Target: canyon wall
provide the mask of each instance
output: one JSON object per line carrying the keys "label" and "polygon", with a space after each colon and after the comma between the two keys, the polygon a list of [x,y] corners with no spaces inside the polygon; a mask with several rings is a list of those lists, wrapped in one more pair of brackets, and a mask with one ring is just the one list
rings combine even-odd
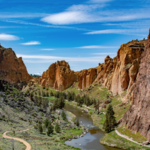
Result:
{"label": "canyon wall", "polygon": [[19,58],[16,57],[16,55],[12,49],[10,48],[7,49],[3,47],[0,44],[0,80],[4,80],[10,83],[10,84],[14,84],[22,82],[26,83],[27,82],[32,78],[28,73],[26,67],[23,62],[21,57]]}
{"label": "canyon wall", "polygon": [[68,63],[64,61],[56,61],[58,62],[54,63],[51,65],[50,66],[47,71],[44,72],[42,76],[39,80],[40,85],[43,86],[47,87],[51,87],[57,90],[62,91],[66,89],[72,85],[73,83],[77,81],[77,76],[75,72],[70,70],[70,67]]}
{"label": "canyon wall", "polygon": [[131,90],[129,89],[133,89],[133,86],[136,80],[137,75],[139,67],[141,56],[141,55],[144,50],[144,45],[146,41],[147,40],[139,41],[135,41],[137,40],[133,41],[132,41],[126,44],[121,45],[121,46],[117,53],[117,56],[113,58],[113,59],[108,56],[105,58],[105,62],[103,64],[99,64],[99,66],[95,68],[90,69],[81,71],[78,74],[78,82],[79,80],[78,87],[79,89],[83,89],[87,87],[91,84],[95,82],[97,82],[102,85],[105,86],[115,94],[119,94],[128,89],[129,93],[130,94],[131,94]]}
{"label": "canyon wall", "polygon": [[135,86],[133,93],[133,97],[131,105],[129,109],[125,114],[122,120],[122,125],[124,125],[128,127],[130,129],[136,132],[140,132],[143,136],[147,137],[147,138],[150,143],[150,115],[149,117],[150,111],[150,71],[150,30],[147,42],[145,46],[145,50],[142,54],[140,66],[138,76],[136,81]]}

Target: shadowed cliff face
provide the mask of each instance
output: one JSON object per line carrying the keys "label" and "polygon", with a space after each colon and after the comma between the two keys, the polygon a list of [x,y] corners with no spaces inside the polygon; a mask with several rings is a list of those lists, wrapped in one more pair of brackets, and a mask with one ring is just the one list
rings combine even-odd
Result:
{"label": "shadowed cliff face", "polygon": [[138,76],[136,81],[135,86],[133,93],[133,97],[131,106],[129,110],[127,111],[122,120],[123,121],[122,124],[127,126],[130,129],[134,131],[139,132],[143,135],[147,137],[150,142],[150,32],[148,38],[145,48],[145,50],[142,54],[140,66]]}
{"label": "shadowed cliff face", "polygon": [[115,94],[119,94],[128,89],[130,95],[132,93],[130,90],[134,83],[138,72],[141,55],[144,50],[144,45],[145,41],[133,41],[126,44],[123,44],[120,48],[117,53],[117,56],[114,58],[113,59],[108,56],[105,58],[105,62],[103,64],[99,64],[99,66],[98,67],[87,70],[80,71],[78,74],[78,79],[79,83],[78,85],[79,89],[83,89],[87,87],[94,82],[97,82],[105,86]]}
{"label": "shadowed cliff face", "polygon": [[52,66],[51,64],[47,71],[45,71],[39,81],[39,83],[43,86],[48,87],[52,87],[57,90],[62,91],[69,87],[75,82],[77,81],[77,77],[75,73],[75,72],[70,70],[70,67],[68,63],[64,61],[57,61],[57,63],[53,63]]}
{"label": "shadowed cliff face", "polygon": [[23,62],[22,59],[23,58],[17,58],[13,50],[10,48],[7,49],[1,46],[0,47],[0,76],[1,80],[4,80],[10,83],[11,84],[15,84],[21,82],[25,82],[29,81],[32,77],[28,74],[26,67]]}

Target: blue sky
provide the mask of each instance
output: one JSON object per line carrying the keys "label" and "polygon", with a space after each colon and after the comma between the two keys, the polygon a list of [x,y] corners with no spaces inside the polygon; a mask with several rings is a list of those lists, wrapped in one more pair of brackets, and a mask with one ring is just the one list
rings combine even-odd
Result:
{"label": "blue sky", "polygon": [[83,69],[87,69],[92,67],[96,67],[99,63],[103,63],[106,56],[115,57],[120,45],[129,41],[137,39],[140,40],[147,37],[149,26],[150,28],[150,0],[70,0],[35,0],[0,0],[0,41],[1,45],[7,48],[11,47],[14,50],[18,57],[22,57],[29,73],[35,74],[40,73],[48,69],[49,65],[59,60],[65,60],[69,63],[72,70],[78,71]]}

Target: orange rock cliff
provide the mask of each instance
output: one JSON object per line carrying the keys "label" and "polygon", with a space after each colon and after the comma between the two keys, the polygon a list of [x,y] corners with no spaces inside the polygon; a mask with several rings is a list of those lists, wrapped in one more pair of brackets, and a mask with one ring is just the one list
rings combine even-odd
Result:
{"label": "orange rock cliff", "polygon": [[140,61],[142,52],[144,51],[144,45],[146,41],[145,40],[143,41],[133,41],[126,44],[121,45],[121,46],[117,53],[117,56],[113,58],[113,59],[108,56],[105,58],[105,62],[103,64],[99,64],[99,66],[95,68],[90,69],[81,71],[78,74],[78,87],[79,89],[83,89],[87,87],[94,82],[97,82],[102,85],[105,86],[115,94],[119,94],[128,89],[128,91],[131,95],[130,89],[133,89],[134,83],[135,83],[139,68]]}
{"label": "orange rock cliff", "polygon": [[131,105],[129,109],[125,114],[122,120],[122,125],[124,125],[130,129],[136,132],[140,132],[143,136],[147,137],[147,138],[150,143],[150,115],[149,117],[150,111],[150,99],[149,101],[150,95],[150,30],[149,33],[148,40],[147,40],[144,52],[142,53],[140,66],[138,76],[135,84],[135,88],[134,88],[132,101]]}
{"label": "orange rock cliff", "polygon": [[19,58],[16,57],[16,55],[12,49],[10,48],[7,49],[5,48],[0,45],[0,79],[3,80],[4,80],[10,83],[11,84],[15,84],[20,82],[24,82],[24,83],[29,81],[32,77],[28,74],[26,67],[23,62],[21,57]]}
{"label": "orange rock cliff", "polygon": [[77,81],[77,77],[75,73],[75,72],[70,70],[70,67],[68,63],[64,61],[58,61],[55,63],[51,64],[47,71],[44,72],[42,76],[39,80],[39,83],[43,86],[48,87],[52,87],[57,90],[62,91],[66,89],[72,85],[73,83]]}

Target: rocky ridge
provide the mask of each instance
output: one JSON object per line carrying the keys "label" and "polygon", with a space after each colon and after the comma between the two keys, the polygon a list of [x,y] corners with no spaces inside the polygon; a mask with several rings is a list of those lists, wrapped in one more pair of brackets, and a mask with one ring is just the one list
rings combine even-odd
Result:
{"label": "rocky ridge", "polygon": [[66,89],[72,85],[73,83],[77,81],[77,77],[74,71],[71,70],[69,64],[67,62],[63,61],[58,61],[55,63],[51,64],[47,71],[45,71],[42,75],[42,76],[39,80],[40,85],[43,86],[47,87],[51,87],[57,90],[62,91]]}
{"label": "rocky ridge", "polygon": [[10,84],[14,84],[24,82],[24,83],[29,81],[32,77],[28,74],[26,67],[24,64],[24,63],[21,57],[19,58],[17,58],[15,53],[14,52],[11,48],[5,48],[0,45],[0,76],[1,80],[4,80],[10,83]]}
{"label": "rocky ridge", "polygon": [[148,39],[146,43],[145,50],[142,54],[140,66],[138,76],[136,81],[135,86],[133,93],[133,97],[131,105],[129,109],[125,114],[122,120],[122,125],[124,125],[128,127],[130,129],[136,132],[140,132],[143,136],[147,137],[147,138],[150,143],[150,116],[149,118],[150,103],[149,99],[150,95],[150,73],[150,35],[150,30],[149,33]]}
{"label": "rocky ridge", "polygon": [[132,41],[126,44],[121,45],[121,46],[117,53],[117,56],[112,59],[108,55],[105,59],[104,63],[99,65],[98,67],[86,70],[83,70],[78,73],[78,83],[79,81],[78,87],[79,89],[83,89],[87,87],[91,84],[96,82],[104,86],[105,86],[115,94],[119,94],[126,90],[128,90],[127,98],[128,97],[129,98],[133,97],[131,95],[134,88],[134,83],[135,83],[138,72],[141,56],[142,52],[144,51],[144,47],[146,40],[140,41],[139,41],[135,40],[137,41]]}

